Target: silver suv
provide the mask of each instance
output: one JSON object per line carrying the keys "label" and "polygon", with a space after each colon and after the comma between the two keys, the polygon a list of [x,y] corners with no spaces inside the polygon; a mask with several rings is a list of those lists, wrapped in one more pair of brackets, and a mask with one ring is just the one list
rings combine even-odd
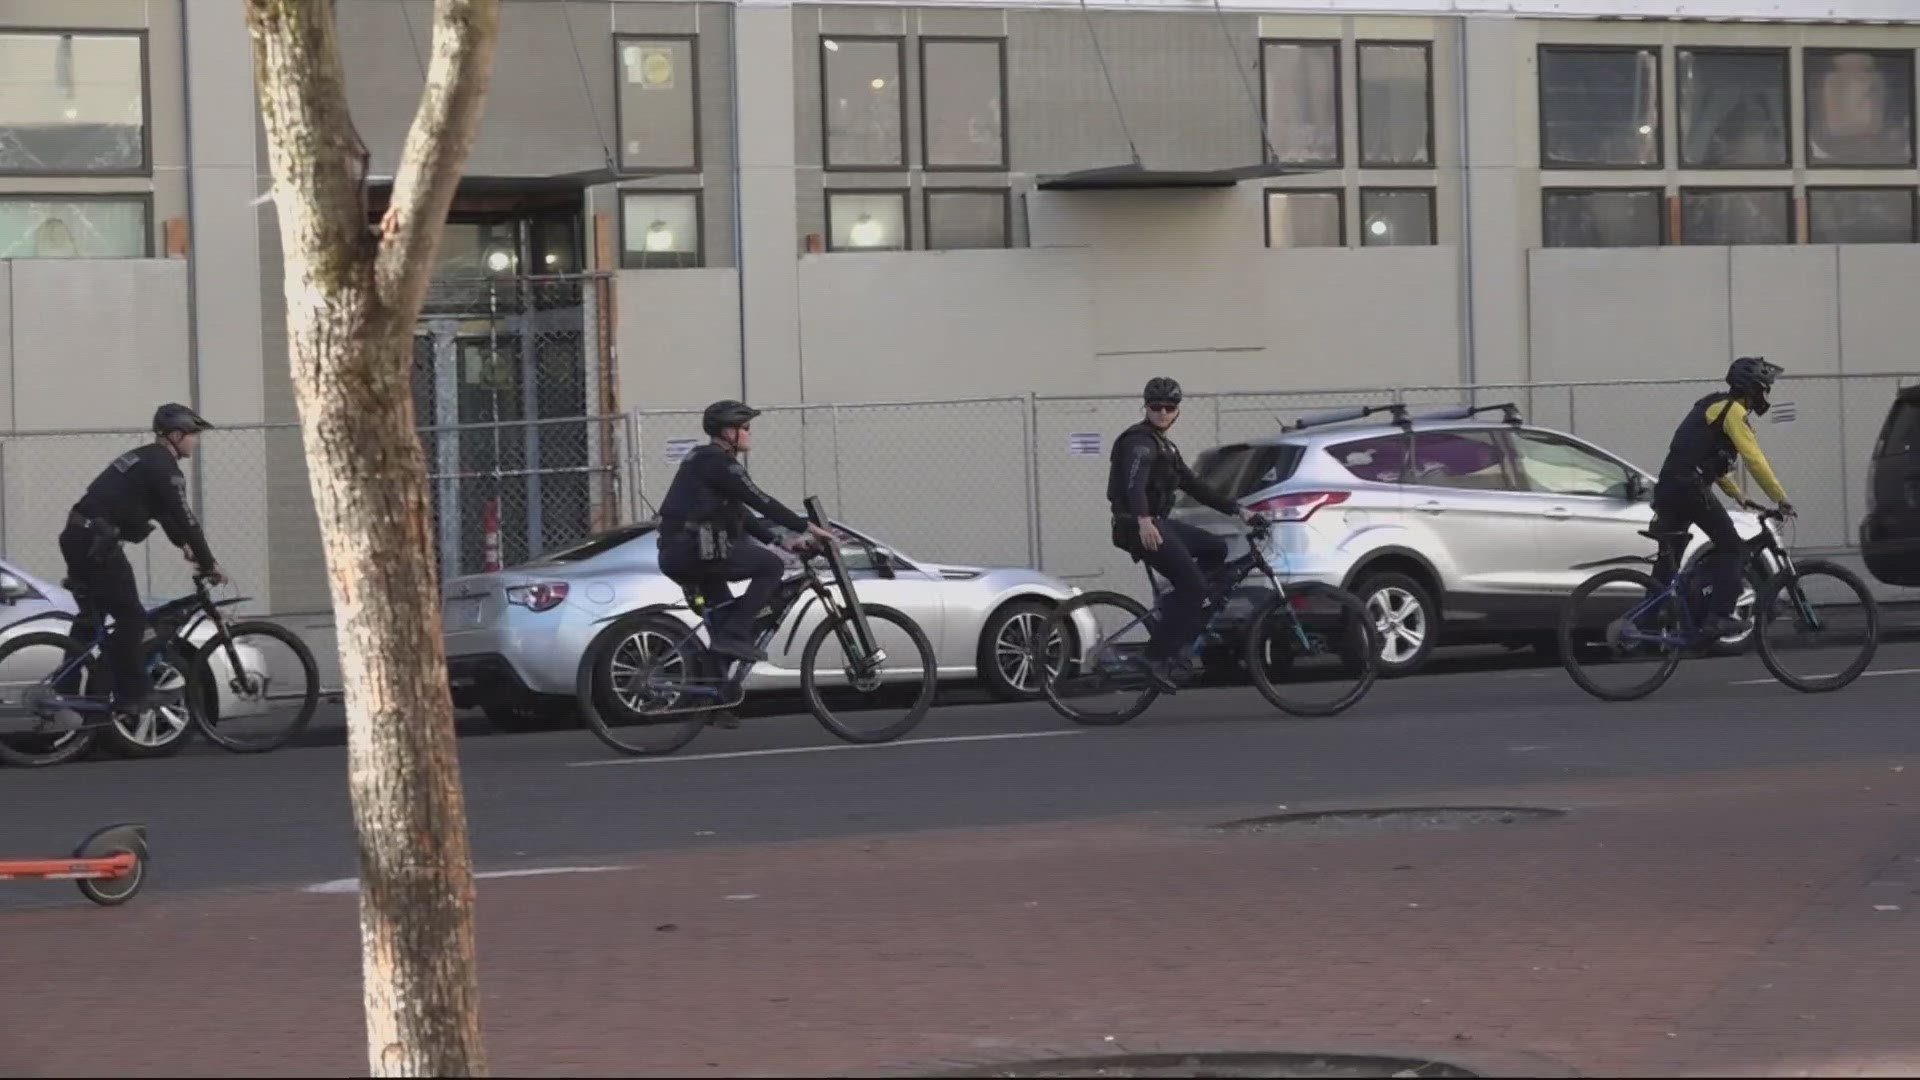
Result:
{"label": "silver suv", "polygon": [[[1526,424],[1512,405],[1452,409],[1412,417],[1398,404],[1351,408],[1298,421],[1272,436],[1211,448],[1194,460],[1199,476],[1275,520],[1273,561],[1290,578],[1317,580],[1345,587],[1366,602],[1380,632],[1382,673],[1400,677],[1423,667],[1438,644],[1499,644],[1551,649],[1564,598],[1594,570],[1575,569],[1579,564],[1653,551],[1653,543],[1638,533],[1650,525],[1653,478],[1621,458],[1570,435]],[[1224,516],[1183,497],[1172,515],[1232,539],[1245,535]],[[1734,512],[1743,536],[1759,531],[1753,514]],[[1747,642],[1737,637],[1719,643],[1722,651],[1739,651]],[[1697,557],[1706,537],[1696,529],[1688,558]],[[1754,585],[1750,580],[1740,605],[1750,615]]]}

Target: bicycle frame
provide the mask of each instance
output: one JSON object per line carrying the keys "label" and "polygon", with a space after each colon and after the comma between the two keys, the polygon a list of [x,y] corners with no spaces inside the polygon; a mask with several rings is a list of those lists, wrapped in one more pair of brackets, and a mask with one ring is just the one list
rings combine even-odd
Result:
{"label": "bicycle frame", "polygon": [[[168,601],[147,612],[148,623],[156,632],[151,647],[162,647],[181,636],[199,618],[206,618],[215,628],[215,639],[224,650],[237,682],[245,677],[245,668],[229,633],[222,609],[245,602],[249,597],[214,600],[208,590],[206,580],[196,575],[194,593]],[[38,685],[57,688],[76,674],[80,667],[102,651],[112,629],[109,621],[103,620],[95,630],[90,641],[81,642],[83,648]],[[36,711],[70,709],[76,712],[102,714],[111,711],[111,702],[104,698],[55,692],[37,702]]]}
{"label": "bicycle frame", "polygon": [[[1644,599],[1619,620],[1622,642],[1654,644],[1662,648],[1684,648],[1697,645],[1703,632],[1696,620],[1690,601],[1694,576],[1698,573],[1699,559],[1689,566],[1680,566],[1681,551],[1669,551],[1670,544],[1663,542],[1660,553],[1652,558],[1636,556],[1578,565],[1576,569],[1649,562],[1655,567],[1657,580],[1663,567],[1670,564],[1677,567],[1660,590]],[[1750,541],[1744,541],[1746,560],[1757,566],[1768,567],[1762,558],[1769,555],[1773,561],[1768,571],[1770,576],[1795,574],[1795,564],[1790,551],[1780,542],[1772,524],[1780,518],[1776,512],[1763,512],[1760,516],[1761,533]],[[1678,597],[1681,601],[1682,631],[1677,635],[1671,633],[1649,634],[1638,629],[1638,620],[1670,599]],[[1797,615],[1817,630],[1819,620],[1798,590],[1791,590]]]}
{"label": "bicycle frame", "polygon": [[[1224,563],[1212,576],[1203,604],[1219,608],[1239,585],[1257,574],[1264,576],[1277,595],[1284,601],[1287,596],[1285,586],[1267,559],[1262,545],[1271,534],[1271,527],[1248,530],[1249,550],[1247,554]],[[1116,638],[1138,626],[1144,620],[1136,618],[1093,645],[1086,655],[1092,657],[1105,642]],[[1291,627],[1300,644],[1306,647],[1310,642],[1297,619]],[[1156,575],[1150,564],[1145,570],[1157,600],[1162,591],[1155,585]],[[1182,643],[1182,648],[1189,648],[1200,639],[1197,635],[1194,640]],[[1149,608],[1150,617],[1156,608]]]}

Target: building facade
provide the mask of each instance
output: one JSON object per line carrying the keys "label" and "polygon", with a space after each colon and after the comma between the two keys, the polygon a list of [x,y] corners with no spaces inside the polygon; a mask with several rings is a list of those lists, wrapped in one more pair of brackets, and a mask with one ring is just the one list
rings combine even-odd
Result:
{"label": "building facade", "polygon": [[[505,512],[509,557],[589,528],[591,481],[542,464],[618,454],[606,432],[546,422],[742,395],[762,404],[1132,392],[1149,374],[1174,373],[1192,388],[1236,392],[1710,375],[1737,351],[1761,352],[1801,372],[1919,371],[1916,118],[1920,9],[1910,0],[1691,0],[1308,0],[847,3],[506,0],[494,82],[419,336],[416,401],[438,475],[528,474]],[[197,495],[275,611],[321,610],[326,592],[293,421],[280,295],[280,249],[238,0],[0,0],[0,406],[0,428],[18,433],[140,427],[157,400],[184,399],[238,431],[209,453]],[[340,34],[354,113],[383,195],[425,76],[430,0],[339,0]],[[5,442],[4,549],[47,562],[56,522],[109,443],[77,436]],[[477,519],[443,499],[445,553],[469,563]]]}

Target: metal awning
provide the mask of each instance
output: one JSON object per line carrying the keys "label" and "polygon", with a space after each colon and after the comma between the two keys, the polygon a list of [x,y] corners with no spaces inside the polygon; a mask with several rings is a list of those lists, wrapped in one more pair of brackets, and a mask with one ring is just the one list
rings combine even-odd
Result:
{"label": "metal awning", "polygon": [[1174,169],[1150,168],[1138,163],[1100,167],[1061,174],[1039,177],[1037,189],[1058,191],[1081,190],[1195,189],[1230,187],[1243,181],[1312,173],[1322,170],[1290,168],[1270,162],[1216,169]]}

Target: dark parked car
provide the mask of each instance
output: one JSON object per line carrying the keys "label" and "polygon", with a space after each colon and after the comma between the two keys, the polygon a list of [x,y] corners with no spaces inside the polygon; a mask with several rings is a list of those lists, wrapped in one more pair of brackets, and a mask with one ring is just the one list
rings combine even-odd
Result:
{"label": "dark parked car", "polygon": [[1859,534],[1867,569],[1882,583],[1899,586],[1920,586],[1920,385],[1901,390],[1893,403],[1874,448],[1868,483],[1868,511]]}

